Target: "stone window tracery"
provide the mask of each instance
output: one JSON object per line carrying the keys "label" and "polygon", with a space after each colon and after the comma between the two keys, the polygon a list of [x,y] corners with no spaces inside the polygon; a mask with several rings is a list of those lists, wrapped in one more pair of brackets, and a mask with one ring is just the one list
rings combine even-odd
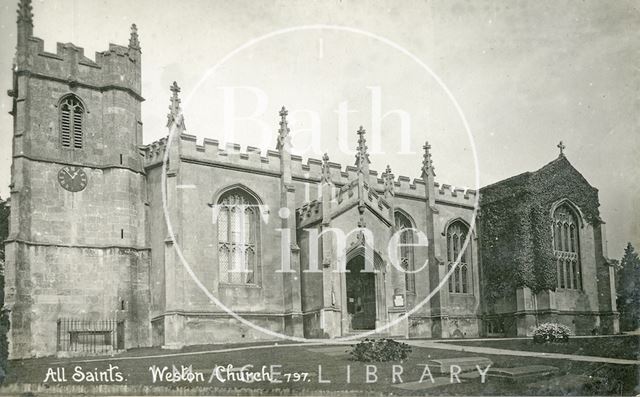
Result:
{"label": "stone window tracery", "polygon": [[582,274],[579,250],[579,225],[577,216],[575,212],[568,204],[564,203],[556,208],[553,214],[553,233],[554,255],[556,259],[557,281],[557,288],[561,289],[582,290]]}
{"label": "stone window tracery", "polygon": [[457,221],[448,226],[446,234],[447,242],[447,253],[448,270],[449,272],[460,256],[460,262],[449,278],[448,283],[448,288],[450,293],[461,293],[466,294],[471,293],[469,265],[470,255],[469,256],[471,243],[470,240],[464,252],[462,250],[464,245],[469,231],[467,225],[461,221]]}
{"label": "stone window tracery", "polygon": [[414,237],[413,224],[409,218],[401,212],[397,211],[395,213],[395,224],[396,232],[401,232],[399,243],[401,244],[400,249],[400,260],[403,268],[407,270],[405,274],[405,279],[406,289],[408,293],[415,293],[415,274],[411,272],[415,271],[414,251],[414,247],[410,245],[408,246],[405,244],[414,244]]}
{"label": "stone window tracery", "polygon": [[217,226],[219,269],[220,282],[232,284],[257,284],[257,268],[259,224],[260,219],[258,204],[254,198],[240,189],[235,189],[222,195],[218,201],[219,208]]}

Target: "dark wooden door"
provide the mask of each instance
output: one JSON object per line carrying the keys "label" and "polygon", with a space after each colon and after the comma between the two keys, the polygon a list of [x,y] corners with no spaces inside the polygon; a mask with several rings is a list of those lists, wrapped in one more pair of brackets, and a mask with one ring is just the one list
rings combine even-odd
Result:
{"label": "dark wooden door", "polygon": [[375,289],[375,280],[374,273],[368,272],[363,272],[364,266],[364,258],[360,257],[356,257],[350,261],[347,266],[348,271],[346,275],[347,303],[347,310],[351,317],[351,328],[355,330],[360,329],[375,329],[376,310]]}

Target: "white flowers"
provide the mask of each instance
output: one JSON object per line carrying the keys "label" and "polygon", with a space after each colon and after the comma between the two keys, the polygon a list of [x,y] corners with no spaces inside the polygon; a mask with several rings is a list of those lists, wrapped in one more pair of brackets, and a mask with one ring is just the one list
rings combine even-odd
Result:
{"label": "white flowers", "polygon": [[533,332],[533,336],[534,342],[541,343],[547,342],[562,341],[566,342],[571,334],[570,328],[564,325],[556,323],[544,323],[535,328]]}

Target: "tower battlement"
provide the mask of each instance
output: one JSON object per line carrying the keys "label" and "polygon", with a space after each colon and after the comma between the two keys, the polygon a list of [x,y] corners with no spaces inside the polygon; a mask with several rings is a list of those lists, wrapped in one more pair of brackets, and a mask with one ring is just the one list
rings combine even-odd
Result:
{"label": "tower battlement", "polygon": [[67,82],[71,86],[84,86],[97,89],[122,89],[128,91],[139,98],[141,94],[141,54],[136,25],[131,25],[130,42],[128,46],[110,44],[107,50],[95,53],[95,60],[85,56],[84,48],[69,42],[65,43],[57,42],[55,53],[45,51],[43,39],[32,36],[32,14],[27,19],[18,17],[18,39],[15,64],[17,74],[28,74],[33,77]]}

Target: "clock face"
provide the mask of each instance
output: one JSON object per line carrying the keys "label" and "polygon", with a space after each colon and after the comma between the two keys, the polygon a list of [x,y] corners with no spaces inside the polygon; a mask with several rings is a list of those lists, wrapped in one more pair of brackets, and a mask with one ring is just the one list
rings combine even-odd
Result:
{"label": "clock face", "polygon": [[71,192],[78,192],[83,190],[87,185],[87,176],[83,169],[78,167],[72,166],[64,166],[58,173],[58,180],[61,186],[65,189]]}

